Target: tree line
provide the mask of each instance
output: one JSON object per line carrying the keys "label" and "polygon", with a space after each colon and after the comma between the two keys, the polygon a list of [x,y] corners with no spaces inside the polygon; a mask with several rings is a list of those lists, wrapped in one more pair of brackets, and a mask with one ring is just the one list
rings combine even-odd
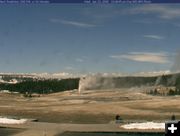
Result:
{"label": "tree line", "polygon": [[54,79],[40,80],[24,81],[19,83],[13,84],[1,83],[0,86],[0,90],[8,90],[14,92],[25,93],[23,94],[27,93],[31,94],[32,93],[46,94],[51,93],[64,91],[69,90],[78,89],[79,83],[79,78],[71,78],[69,79],[60,79],[62,80]]}

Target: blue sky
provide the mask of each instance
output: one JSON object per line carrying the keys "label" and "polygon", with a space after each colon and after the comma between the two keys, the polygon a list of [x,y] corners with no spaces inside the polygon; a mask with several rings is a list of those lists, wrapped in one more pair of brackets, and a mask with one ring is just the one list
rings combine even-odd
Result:
{"label": "blue sky", "polygon": [[35,72],[39,73],[46,72],[53,73],[58,72],[81,73],[86,73],[91,72],[95,73],[114,72],[129,73],[153,71],[170,70],[180,46],[180,5],[159,5],[142,5],[144,4],[134,5],[123,4],[115,5],[96,5],[74,4],[58,4],[56,5],[50,4],[48,5],[1,5],[0,10],[0,72],[21,72],[28,73]]}

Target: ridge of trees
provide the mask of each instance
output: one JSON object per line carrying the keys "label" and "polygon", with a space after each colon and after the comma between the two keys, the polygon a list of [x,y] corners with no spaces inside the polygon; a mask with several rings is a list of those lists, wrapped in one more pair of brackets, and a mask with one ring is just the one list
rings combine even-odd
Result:
{"label": "ridge of trees", "polygon": [[32,93],[46,94],[51,93],[64,91],[69,90],[78,89],[79,83],[79,78],[71,78],[67,79],[63,79],[59,80],[55,79],[39,80],[25,81],[14,84],[1,83],[0,86],[0,90],[8,90],[12,92],[27,93],[31,94]]}

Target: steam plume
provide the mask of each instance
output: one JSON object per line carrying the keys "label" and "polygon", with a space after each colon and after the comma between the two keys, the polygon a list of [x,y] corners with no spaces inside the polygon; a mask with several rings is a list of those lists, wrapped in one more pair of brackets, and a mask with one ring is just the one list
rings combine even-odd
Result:
{"label": "steam plume", "polygon": [[174,72],[180,72],[180,51],[179,51],[176,56],[174,63],[171,70]]}
{"label": "steam plume", "polygon": [[113,80],[113,78],[111,77],[106,77],[106,78],[104,77],[100,74],[95,74],[97,75],[92,75],[81,78],[79,84],[79,93],[81,93],[81,91],[86,90],[101,89],[105,89],[114,88],[115,86]]}

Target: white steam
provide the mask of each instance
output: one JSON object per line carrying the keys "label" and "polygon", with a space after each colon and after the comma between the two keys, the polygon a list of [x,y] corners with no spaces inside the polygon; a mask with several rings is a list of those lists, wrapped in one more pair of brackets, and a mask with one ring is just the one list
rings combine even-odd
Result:
{"label": "white steam", "polygon": [[113,83],[113,78],[111,77],[106,77],[106,78],[101,75],[102,74],[97,74],[95,75],[91,75],[84,77],[81,78],[79,82],[79,90],[78,88],[79,93],[83,91],[83,90],[87,90],[100,89],[105,89],[114,88],[115,86],[114,81]]}
{"label": "white steam", "polygon": [[180,52],[177,53],[177,54],[173,65],[171,71],[176,72],[180,72]]}

